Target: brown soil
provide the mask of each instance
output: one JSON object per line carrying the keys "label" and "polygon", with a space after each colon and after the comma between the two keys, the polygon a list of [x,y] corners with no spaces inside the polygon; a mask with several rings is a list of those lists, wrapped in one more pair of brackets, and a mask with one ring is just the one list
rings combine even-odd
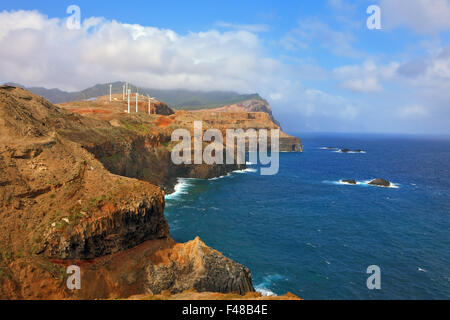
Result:
{"label": "brown soil", "polygon": [[[2,86],[0,90],[0,187],[0,299],[95,299],[124,298],[140,294],[146,299],[151,290],[166,288],[167,280],[174,281],[179,285],[170,289],[174,298],[193,297],[223,297],[212,293],[181,293],[194,287],[203,291],[219,291],[244,293],[252,291],[251,276],[247,269],[203,244],[199,239],[186,244],[177,244],[170,238],[168,225],[164,215],[164,190],[170,190],[178,177],[211,178],[242,167],[237,165],[225,166],[174,166],[170,161],[170,136],[173,129],[183,127],[192,130],[193,120],[204,120],[205,128],[214,127],[225,129],[230,126],[259,127],[277,127],[266,113],[228,113],[219,117],[215,112],[174,112],[161,102],[155,103],[155,111],[162,114],[125,113],[126,103],[118,94],[111,103],[108,97],[100,97],[95,101],[78,101],[55,106],[39,97],[19,88]],[[82,270],[82,290],[70,292],[66,286],[65,266],[72,264],[80,266]],[[206,280],[210,271],[222,275],[215,281]],[[174,267],[173,273],[167,274],[166,263]],[[223,286],[225,279],[231,280],[230,285]],[[159,292],[155,292],[154,299],[159,298]]]}

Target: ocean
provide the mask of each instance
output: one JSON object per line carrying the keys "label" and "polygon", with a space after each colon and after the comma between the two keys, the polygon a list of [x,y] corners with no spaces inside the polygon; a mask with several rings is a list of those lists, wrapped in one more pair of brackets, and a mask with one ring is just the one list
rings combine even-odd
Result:
{"label": "ocean", "polygon": [[[179,242],[186,242],[198,236],[208,245],[249,268],[252,272],[255,289],[266,295],[291,292],[305,299],[450,299],[450,138],[382,135],[328,134],[297,134],[303,139],[305,153],[280,153],[280,172],[273,176],[260,176],[257,165],[249,165],[249,169],[211,180],[180,179],[174,194],[166,196],[166,215],[170,225],[172,237]],[[381,268],[381,290],[367,289],[367,266],[376,265]],[[385,188],[367,185],[368,180],[380,177],[393,182],[392,188]],[[341,153],[323,147],[362,149],[365,153]],[[356,179],[357,185],[340,184],[341,179]]]}

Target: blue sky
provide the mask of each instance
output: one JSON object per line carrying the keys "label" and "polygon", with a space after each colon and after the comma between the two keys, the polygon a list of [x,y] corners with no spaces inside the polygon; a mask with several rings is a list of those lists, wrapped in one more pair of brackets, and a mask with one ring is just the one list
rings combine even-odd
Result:
{"label": "blue sky", "polygon": [[[335,131],[448,134],[450,117],[450,0],[387,0],[357,1],[335,0],[313,1],[121,1],[18,1],[0,4],[0,81],[15,81],[25,84],[73,90],[81,89],[96,83],[125,80],[147,87],[196,89],[201,90],[233,90],[247,93],[258,92],[269,100],[276,115],[288,131]],[[81,8],[82,30],[66,30],[66,8],[73,4]],[[382,30],[369,30],[366,25],[368,5],[380,5]]]}

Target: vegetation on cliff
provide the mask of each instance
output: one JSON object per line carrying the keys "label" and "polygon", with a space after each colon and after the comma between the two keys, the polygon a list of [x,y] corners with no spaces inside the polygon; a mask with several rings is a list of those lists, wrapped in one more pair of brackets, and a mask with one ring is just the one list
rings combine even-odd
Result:
{"label": "vegetation on cliff", "polygon": [[[169,160],[170,150],[170,133],[174,125],[190,125],[192,114],[166,112],[171,109],[158,101],[155,114],[124,114],[122,101],[100,98],[93,102],[75,102],[58,107],[24,89],[4,85],[0,90],[0,196],[0,298],[35,299],[75,298],[80,299],[127,297],[138,294],[162,294],[167,291],[179,294],[187,290],[243,294],[254,291],[249,270],[208,247],[198,239],[188,244],[176,244],[170,237],[168,224],[164,216],[164,189],[170,190],[177,177],[214,177],[236,169],[239,165],[195,166],[173,166]],[[84,285],[81,290],[69,291],[65,284],[65,267],[74,264],[80,266]],[[139,108],[145,110],[146,104],[140,103]]]}

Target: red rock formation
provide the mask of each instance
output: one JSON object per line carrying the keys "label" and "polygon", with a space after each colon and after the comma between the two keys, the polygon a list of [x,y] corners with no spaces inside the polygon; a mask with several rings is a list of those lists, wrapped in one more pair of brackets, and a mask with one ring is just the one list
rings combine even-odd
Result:
{"label": "red rock formation", "polygon": [[[33,299],[76,298],[82,299],[105,298],[116,296],[124,297],[147,292],[144,283],[152,282],[153,286],[168,288],[161,274],[152,281],[150,270],[156,258],[165,255],[174,247],[173,252],[184,252],[193,263],[201,263],[207,274],[221,274],[221,281],[215,282],[197,270],[190,274],[192,282],[178,288],[189,289],[192,285],[201,290],[246,292],[252,290],[250,273],[245,268],[213,251],[207,255],[202,254],[208,248],[197,240],[194,250],[184,251],[170,239],[168,225],[164,215],[164,193],[160,188],[145,181],[130,178],[138,177],[137,168],[144,169],[157,162],[164,172],[159,176],[149,171],[145,180],[159,180],[173,169],[167,168],[169,161],[161,162],[169,153],[163,143],[165,135],[152,130],[150,124],[126,116],[113,125],[113,119],[105,120],[89,118],[61,109],[22,89],[11,87],[0,87],[0,189],[0,298]],[[82,279],[87,285],[79,291],[68,291],[65,285],[65,265],[76,264],[82,267]],[[180,279],[186,276],[184,267],[174,268],[175,276]],[[122,177],[107,170],[105,166],[126,171]],[[112,114],[92,112],[94,116],[108,117]],[[223,286],[227,276],[231,282],[229,286]],[[225,271],[223,262],[230,268]]]}

